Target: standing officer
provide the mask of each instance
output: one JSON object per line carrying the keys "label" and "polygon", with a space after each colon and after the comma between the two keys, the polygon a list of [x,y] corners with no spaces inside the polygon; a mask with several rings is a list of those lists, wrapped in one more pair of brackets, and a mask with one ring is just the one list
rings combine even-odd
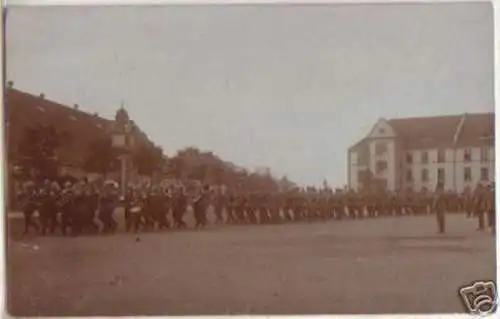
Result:
{"label": "standing officer", "polygon": [[445,197],[443,193],[444,191],[444,186],[442,182],[438,182],[435,192],[434,196],[433,207],[434,212],[435,210],[437,221],[438,227],[438,231],[440,234],[444,234],[445,230],[445,210],[446,206]]}
{"label": "standing officer", "polygon": [[475,214],[478,218],[478,227],[477,231],[483,231],[485,228],[485,194],[483,186],[481,183],[478,183],[475,190],[474,191],[473,199],[474,211]]}

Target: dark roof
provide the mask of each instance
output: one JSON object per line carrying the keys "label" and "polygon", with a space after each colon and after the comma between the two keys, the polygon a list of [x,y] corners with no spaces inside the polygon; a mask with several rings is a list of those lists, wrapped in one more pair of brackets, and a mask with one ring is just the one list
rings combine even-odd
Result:
{"label": "dark roof", "polygon": [[[63,164],[80,167],[85,160],[87,151],[92,141],[101,138],[105,138],[111,131],[114,121],[102,118],[96,115],[90,114],[72,107],[66,106],[50,100],[11,88],[6,90],[6,101],[4,109],[5,120],[9,125],[9,147],[14,153],[22,138],[26,127],[30,127],[36,124],[51,125],[55,127],[58,132],[68,136],[67,142],[60,148],[59,158]],[[139,140],[147,139],[139,129]]]}
{"label": "dark roof", "polygon": [[465,114],[465,120],[463,125],[458,136],[457,142],[457,146],[464,146],[476,147],[494,145],[495,125],[495,118],[494,113],[479,113],[477,114]]}
{"label": "dark roof", "polygon": [[[390,119],[386,122],[392,127],[406,149],[422,149],[448,147],[456,142],[455,146],[462,147],[470,146],[471,147],[494,144],[494,134],[495,120],[494,113],[468,113],[464,114],[439,116],[431,117],[422,117]],[[358,147],[365,142],[369,138],[365,137],[349,148],[350,150]],[[455,134],[458,139],[455,141]]]}
{"label": "dark roof", "polygon": [[390,119],[386,122],[395,130],[396,134],[401,140],[405,148],[410,149],[446,147],[453,144],[455,134],[464,115],[451,115],[447,116],[425,117]]}

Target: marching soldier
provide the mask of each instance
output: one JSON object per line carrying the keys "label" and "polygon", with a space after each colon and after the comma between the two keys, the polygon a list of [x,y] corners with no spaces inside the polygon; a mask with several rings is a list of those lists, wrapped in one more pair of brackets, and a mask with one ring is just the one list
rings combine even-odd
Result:
{"label": "marching soldier", "polygon": [[188,200],[183,186],[181,186],[177,188],[177,189],[173,199],[173,210],[174,226],[178,228],[183,228],[187,227],[186,223],[183,221],[183,217],[187,208]]}
{"label": "marching soldier", "polygon": [[213,206],[214,210],[214,213],[216,217],[215,224],[220,224],[224,222],[223,215],[223,211],[228,209],[227,208],[227,199],[225,195],[220,188],[218,188],[215,194]]}
{"label": "marching soldier", "polygon": [[193,207],[194,215],[196,223],[195,224],[195,228],[201,228],[207,224],[206,212],[209,202],[210,197],[209,189],[209,185],[204,185],[203,189],[201,190],[199,195],[194,199],[193,203]]}
{"label": "marching soldier", "polygon": [[40,192],[40,202],[39,213],[42,226],[41,232],[44,236],[48,229],[51,234],[53,234],[57,225],[57,195],[55,187],[49,180],[45,180],[42,188]]}
{"label": "marching soldier", "polygon": [[[116,230],[117,224],[113,217],[113,213],[117,203],[114,184],[109,183],[104,185],[103,190],[100,196],[99,201],[99,218],[103,224],[102,232],[106,234],[114,232]],[[133,209],[130,211],[133,213]]]}
{"label": "marching soldier", "polygon": [[63,235],[66,235],[72,224],[72,212],[74,208],[74,195],[71,183],[67,181],[62,191],[60,204],[61,216],[61,230]]}
{"label": "marching soldier", "polygon": [[34,182],[30,181],[25,184],[22,191],[19,195],[19,199],[22,204],[22,209],[24,217],[24,231],[23,235],[30,233],[28,228],[33,227],[38,234],[40,227],[33,219],[33,213],[37,210],[38,206],[38,194]]}

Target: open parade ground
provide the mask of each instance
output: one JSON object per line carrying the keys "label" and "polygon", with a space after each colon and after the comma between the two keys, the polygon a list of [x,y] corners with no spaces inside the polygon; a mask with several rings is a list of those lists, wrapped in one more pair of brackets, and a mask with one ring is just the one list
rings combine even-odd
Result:
{"label": "open parade ground", "polygon": [[458,213],[447,217],[447,235],[437,235],[434,216],[366,219],[358,221],[337,221],[259,226],[210,226],[205,230],[172,231],[142,234],[137,243],[134,235],[121,233],[110,236],[86,236],[71,238],[51,237],[10,240],[8,256],[8,310],[14,316],[139,315],[243,314],[320,314],[343,313],[458,313],[464,311],[457,293],[458,287],[475,280],[495,278],[494,236],[487,232],[475,232],[477,222]]}

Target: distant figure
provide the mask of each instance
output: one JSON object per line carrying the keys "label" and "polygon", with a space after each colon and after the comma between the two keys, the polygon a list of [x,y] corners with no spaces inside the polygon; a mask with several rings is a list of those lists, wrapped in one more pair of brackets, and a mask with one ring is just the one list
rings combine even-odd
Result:
{"label": "distant figure", "polygon": [[184,187],[180,186],[182,187],[178,187],[174,195],[173,202],[173,210],[174,226],[177,228],[184,228],[188,225],[183,221],[183,217],[187,207],[187,197],[185,193]]}
{"label": "distant figure", "polygon": [[34,182],[30,181],[24,185],[23,190],[19,195],[19,199],[22,203],[22,209],[24,217],[24,231],[23,235],[28,234],[30,227],[33,227],[38,234],[40,228],[38,224],[33,221],[33,214],[37,209],[38,203],[37,196],[38,196]]}
{"label": "distant figure", "polygon": [[495,194],[494,185],[488,185],[487,189],[486,200],[487,203],[486,207],[486,211],[487,215],[488,225],[492,233],[495,234],[496,232],[495,208]]}
{"label": "distant figure", "polygon": [[482,184],[478,183],[474,191],[473,198],[473,202],[474,212],[475,214],[478,218],[478,226],[477,231],[483,231],[485,228],[485,216],[486,201],[484,188]]}
{"label": "distant figure", "polygon": [[444,185],[442,183],[438,183],[436,187],[435,195],[433,205],[433,210],[435,211],[437,220],[438,228],[438,232],[441,234],[445,233],[445,212],[446,206],[445,197],[443,193],[444,189]]}
{"label": "distant figure", "polygon": [[195,228],[200,228],[206,225],[207,221],[206,212],[208,204],[210,194],[209,193],[209,186],[205,185],[201,191],[198,197],[194,199],[193,203],[193,207],[194,215],[196,221]]}

